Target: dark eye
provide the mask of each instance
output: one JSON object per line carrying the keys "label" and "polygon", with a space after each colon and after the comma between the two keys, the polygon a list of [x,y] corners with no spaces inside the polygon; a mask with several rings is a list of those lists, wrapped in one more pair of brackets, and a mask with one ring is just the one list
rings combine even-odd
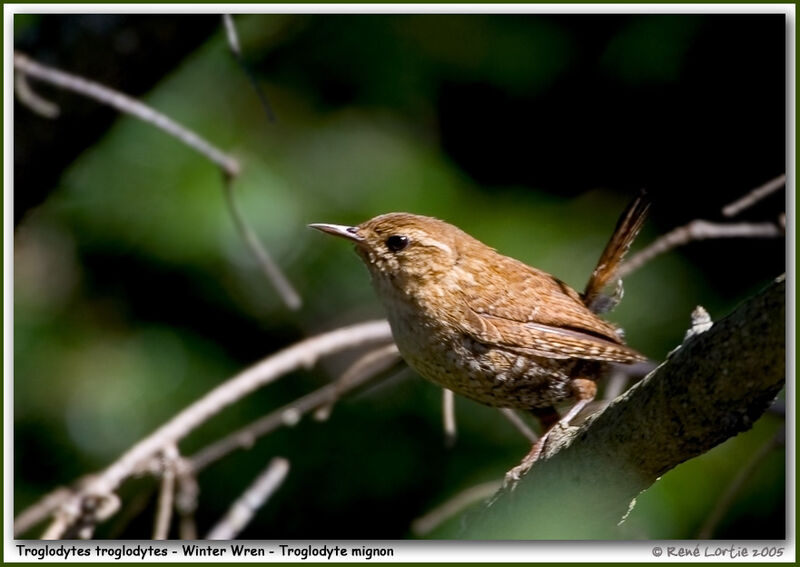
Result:
{"label": "dark eye", "polygon": [[389,250],[393,252],[397,252],[406,248],[409,243],[408,237],[400,235],[391,235],[386,240],[386,245]]}

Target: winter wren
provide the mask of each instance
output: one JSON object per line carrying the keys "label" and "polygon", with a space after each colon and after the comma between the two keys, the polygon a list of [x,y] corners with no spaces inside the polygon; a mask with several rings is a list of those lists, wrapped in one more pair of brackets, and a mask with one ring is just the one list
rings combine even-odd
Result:
{"label": "winter wren", "polygon": [[405,213],[383,214],[354,227],[328,224],[311,224],[313,228],[350,240],[368,268],[374,286],[386,310],[396,344],[405,361],[422,376],[443,387],[489,406],[532,410],[548,429],[559,419],[553,405],[571,398],[577,402],[562,420],[565,425],[596,395],[595,379],[601,377],[610,363],[632,363],[646,358],[624,344],[620,331],[596,315],[602,300],[601,292],[613,279],[622,258],[642,224],[648,206],[640,197],[626,209],[582,296],[552,275],[501,254],[452,225],[434,218]]}

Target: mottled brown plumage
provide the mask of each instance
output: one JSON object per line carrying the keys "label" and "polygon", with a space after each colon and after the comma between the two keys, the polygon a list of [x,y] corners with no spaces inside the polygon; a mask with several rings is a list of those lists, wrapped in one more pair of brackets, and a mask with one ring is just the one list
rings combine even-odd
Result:
{"label": "mottled brown plumage", "polygon": [[434,218],[406,213],[390,213],[376,217],[355,227],[321,224],[309,226],[353,241],[372,278],[373,284],[385,307],[397,346],[405,360],[422,376],[442,386],[487,405],[532,410],[552,423],[553,405],[570,398],[579,401],[564,419],[569,420],[595,396],[594,381],[603,374],[609,363],[632,363],[646,358],[624,344],[617,327],[597,316],[586,302],[598,303],[603,288],[612,281],[620,260],[641,225],[646,207],[632,205],[624,214],[587,288],[586,298],[550,274],[503,255],[454,226]]}

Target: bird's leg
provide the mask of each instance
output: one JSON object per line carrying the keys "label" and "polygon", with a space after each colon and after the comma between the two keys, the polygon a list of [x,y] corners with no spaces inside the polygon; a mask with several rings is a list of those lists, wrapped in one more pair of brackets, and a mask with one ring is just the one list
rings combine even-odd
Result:
{"label": "bird's leg", "polygon": [[559,424],[564,428],[568,427],[570,423],[580,412],[584,408],[595,399],[597,391],[597,386],[594,380],[582,378],[575,378],[570,381],[570,388],[573,396],[577,401],[567,413],[564,417],[559,420]]}
{"label": "bird's leg", "polygon": [[554,407],[548,407],[544,408],[535,408],[530,410],[530,413],[538,419],[542,428],[542,431],[545,432],[552,428],[560,420],[560,416]]}
{"label": "bird's leg", "polygon": [[546,441],[549,433],[555,425],[559,423],[560,417],[555,408],[551,407],[544,408],[536,408],[529,410],[541,423],[543,433],[533,445],[529,452],[518,465],[513,468],[506,473],[503,485],[504,490],[508,489],[513,490],[519,480],[532,466],[539,457]]}
{"label": "bird's leg", "polygon": [[550,434],[556,426],[567,428],[571,420],[575,418],[595,397],[597,390],[596,383],[592,380],[581,378],[577,378],[570,381],[571,394],[577,401],[564,417],[559,419],[559,415],[553,407],[532,409],[531,413],[539,419],[542,424],[544,432],[540,438],[534,444],[529,452],[518,465],[506,473],[504,481],[503,488],[513,490],[517,483],[531,468],[539,458]]}

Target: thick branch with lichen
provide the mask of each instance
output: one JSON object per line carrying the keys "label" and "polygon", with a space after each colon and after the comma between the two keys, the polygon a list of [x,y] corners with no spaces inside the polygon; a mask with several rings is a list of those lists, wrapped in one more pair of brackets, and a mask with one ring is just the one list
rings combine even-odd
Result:
{"label": "thick branch with lichen", "polygon": [[473,517],[465,537],[495,538],[584,538],[615,537],[615,525],[624,517],[637,495],[674,467],[749,429],[775,399],[785,382],[785,281],[782,277],[760,293],[740,305],[732,313],[703,332],[692,334],[657,369],[581,426],[568,428],[551,437],[542,457],[512,493],[503,493],[487,511]]}

